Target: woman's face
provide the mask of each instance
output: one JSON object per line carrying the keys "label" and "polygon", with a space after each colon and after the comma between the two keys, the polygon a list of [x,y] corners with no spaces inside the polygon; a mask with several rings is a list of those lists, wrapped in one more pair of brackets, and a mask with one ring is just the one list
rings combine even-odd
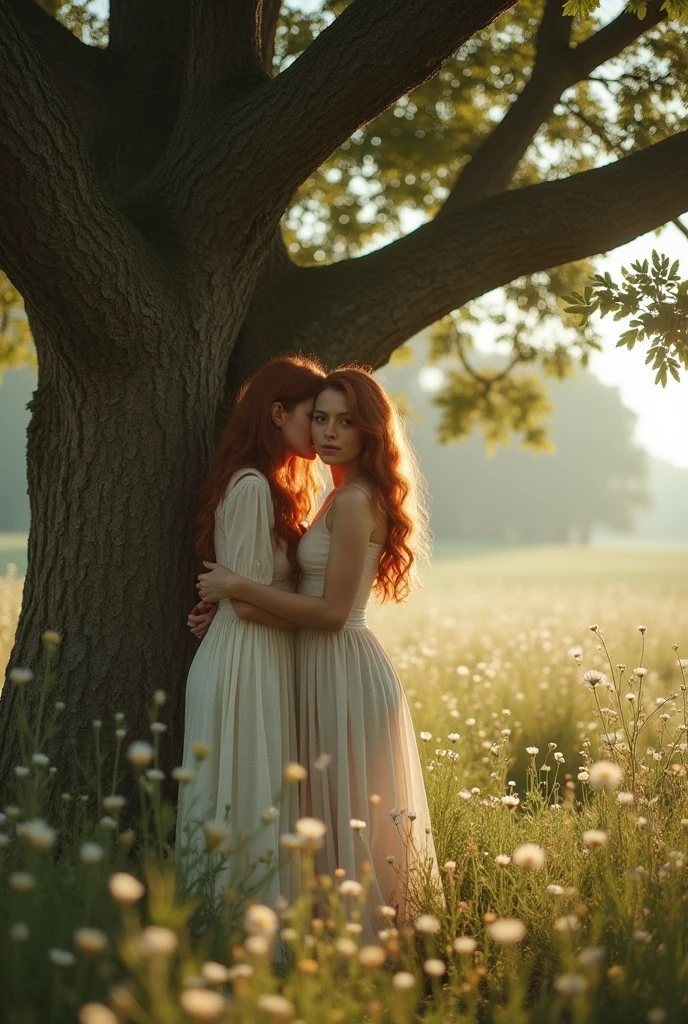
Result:
{"label": "woman's face", "polygon": [[308,399],[288,411],[278,402],[273,407],[273,419],[281,430],[288,457],[295,456],[312,461],[316,458],[311,432],[311,421],[314,405],[314,399]]}
{"label": "woman's face", "polygon": [[355,460],[360,456],[364,443],[363,435],[350,419],[346,395],[337,389],[327,388],[316,397],[312,421],[312,442],[318,455],[323,462],[330,466],[346,464]]}

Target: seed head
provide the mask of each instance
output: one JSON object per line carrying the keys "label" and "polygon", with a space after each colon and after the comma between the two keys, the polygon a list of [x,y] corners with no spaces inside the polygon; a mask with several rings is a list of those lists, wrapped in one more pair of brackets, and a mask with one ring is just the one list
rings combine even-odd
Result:
{"label": "seed head", "polygon": [[278,994],[270,993],[264,993],[257,999],[257,1007],[270,1017],[281,1020],[289,1020],[294,1016],[295,1010],[295,1005],[285,997]]}
{"label": "seed head", "polygon": [[533,843],[526,843],[516,848],[513,853],[513,863],[528,870],[539,870],[544,866],[545,860],[545,852],[541,847]]}
{"label": "seed head", "polygon": [[436,916],[429,914],[425,914],[418,917],[415,922],[415,929],[422,934],[437,934],[440,930],[441,924]]}
{"label": "seed head", "polygon": [[277,933],[279,926],[279,919],[274,910],[267,906],[260,904],[254,904],[247,908],[244,917],[244,927],[248,934],[252,936],[260,936],[272,939]]}
{"label": "seed head", "polygon": [[87,927],[77,928],[73,936],[75,945],[83,952],[90,954],[96,954],[102,952],[106,947],[108,943],[107,935],[102,931],[98,929]]}
{"label": "seed head", "polygon": [[359,961],[363,966],[373,968],[383,966],[387,956],[386,950],[382,946],[376,945],[368,945],[361,948],[358,955]]}
{"label": "seed head", "polygon": [[492,940],[501,945],[515,945],[522,941],[526,933],[526,928],[521,920],[514,918],[499,918],[487,925],[487,930]]}
{"label": "seed head", "polygon": [[78,1020],[79,1024],[118,1024],[119,1019],[111,1009],[102,1003],[91,1002],[81,1006],[79,1010]]}
{"label": "seed head", "polygon": [[181,1006],[186,1015],[195,1021],[215,1021],[224,1015],[227,1005],[224,996],[213,990],[195,987],[188,987],[180,995]]}
{"label": "seed head", "polygon": [[154,754],[153,748],[148,743],[141,741],[137,741],[130,745],[127,752],[127,758],[134,767],[139,768],[146,768],[152,761]]}
{"label": "seed head", "polygon": [[33,681],[34,677],[34,673],[31,669],[27,668],[16,667],[11,670],[9,675],[10,681],[18,687],[22,687]]}
{"label": "seed head", "polygon": [[291,762],[284,768],[284,776],[287,781],[291,783],[295,783],[303,781],[307,778],[308,774],[307,769],[296,762]]}
{"label": "seed head", "polygon": [[586,830],[583,834],[583,841],[586,846],[592,849],[595,849],[605,845],[608,838],[607,834],[602,830]]}
{"label": "seed head", "polygon": [[453,951],[460,955],[472,956],[477,948],[477,942],[472,936],[459,936],[454,939],[452,945]]}
{"label": "seed head", "polygon": [[142,883],[132,875],[125,872],[118,872],[109,877],[108,886],[111,895],[118,903],[126,905],[134,904],[140,900],[146,892]]}
{"label": "seed head", "polygon": [[623,772],[618,764],[605,760],[601,760],[592,765],[589,774],[589,782],[591,787],[595,790],[605,790],[609,791],[617,789],[621,783],[623,776]]}

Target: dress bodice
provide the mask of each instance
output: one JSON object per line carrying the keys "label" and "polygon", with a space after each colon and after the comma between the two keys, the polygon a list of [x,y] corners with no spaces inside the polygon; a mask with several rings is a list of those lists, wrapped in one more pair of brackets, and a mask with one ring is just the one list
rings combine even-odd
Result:
{"label": "dress bodice", "polygon": [[[258,470],[247,468],[237,472],[231,479],[226,494],[216,510],[214,539],[215,561],[230,568],[239,574],[279,590],[293,592],[295,588],[291,565],[288,560],[285,543],[274,535],[274,509],[267,479]],[[231,617],[235,615],[230,600],[224,600],[219,603],[219,610]]]}
{"label": "dress bodice", "polygon": [[[331,534],[326,524],[326,515],[322,513],[304,534],[299,542],[297,558],[301,573],[301,578],[297,589],[299,594],[322,597],[331,541]],[[344,628],[364,628],[366,624],[366,609],[377,573],[379,560],[383,550],[383,543],[369,542],[366,557],[365,568],[352,610]]]}

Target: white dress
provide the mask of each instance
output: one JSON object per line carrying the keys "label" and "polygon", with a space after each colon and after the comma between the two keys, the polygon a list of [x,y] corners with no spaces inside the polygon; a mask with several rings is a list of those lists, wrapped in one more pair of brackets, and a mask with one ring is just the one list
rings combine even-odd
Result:
{"label": "white dress", "polygon": [[[227,811],[233,849],[241,837],[261,831],[242,851],[234,854],[216,880],[215,892],[240,885],[250,865],[256,864],[250,876],[251,887],[267,874],[273,875],[253,896],[274,908],[280,895],[291,902],[298,893],[297,865],[282,854],[280,871],[274,874],[274,865],[280,857],[279,834],[293,830],[298,814],[298,795],[293,786],[283,784],[284,764],[297,759],[294,693],[294,632],[238,619],[229,600],[220,601],[218,610],[194,657],[187,680],[183,763],[186,768],[196,765],[191,745],[200,741],[209,745],[212,753],[198,765],[194,782],[180,786],[177,825],[177,846],[205,850],[205,838],[198,822],[227,819]],[[255,469],[244,469],[234,475],[215,515],[215,561],[252,580],[288,591],[295,589],[285,551],[274,542],[274,509],[267,479]],[[185,861],[187,882],[191,885],[200,868],[192,856]],[[282,789],[278,817],[265,823],[261,814],[277,804]],[[272,857],[272,867],[258,858]]]}
{"label": "white dress", "polygon": [[[373,868],[368,901],[362,921],[369,942],[380,928],[389,927],[375,910],[382,904],[397,906],[399,922],[406,914],[405,872],[416,857],[423,861],[434,890],[439,893],[439,875],[432,836],[426,832],[431,826],[426,792],[410,711],[400,682],[384,650],[366,624],[366,610],[383,545],[370,542],[368,548],[365,570],[354,606],[345,627],[339,633],[308,628],[297,631],[296,644],[299,758],[310,774],[301,791],[301,813],[323,820],[328,827],[323,847],[316,855],[316,872],[331,875],[337,867],[345,869],[348,877],[362,882],[361,864],[367,860]],[[331,538],[323,512],[299,542],[298,559],[302,575],[297,591],[302,595],[322,596]],[[351,818],[366,822],[362,834],[351,828]],[[370,795],[381,798],[371,805]]]}

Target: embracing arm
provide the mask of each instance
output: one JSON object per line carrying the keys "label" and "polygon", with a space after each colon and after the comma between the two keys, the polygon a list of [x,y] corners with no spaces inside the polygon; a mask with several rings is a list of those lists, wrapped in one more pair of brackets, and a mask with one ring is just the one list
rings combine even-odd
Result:
{"label": "embracing arm", "polygon": [[[231,601],[232,606],[238,618],[243,620],[279,628],[295,630],[299,628],[298,624],[280,616],[274,614],[248,602],[236,598],[232,598]],[[261,583],[256,586],[263,586]]]}
{"label": "embracing arm", "polygon": [[343,628],[351,612],[363,575],[369,539],[375,527],[375,521],[369,501],[362,491],[352,488],[341,493],[334,502],[332,508],[332,534],[323,595],[318,597],[281,592],[229,572],[219,566],[205,577],[212,589],[207,589],[201,576],[201,595],[218,594],[222,597],[239,598],[302,626],[337,631]]}

